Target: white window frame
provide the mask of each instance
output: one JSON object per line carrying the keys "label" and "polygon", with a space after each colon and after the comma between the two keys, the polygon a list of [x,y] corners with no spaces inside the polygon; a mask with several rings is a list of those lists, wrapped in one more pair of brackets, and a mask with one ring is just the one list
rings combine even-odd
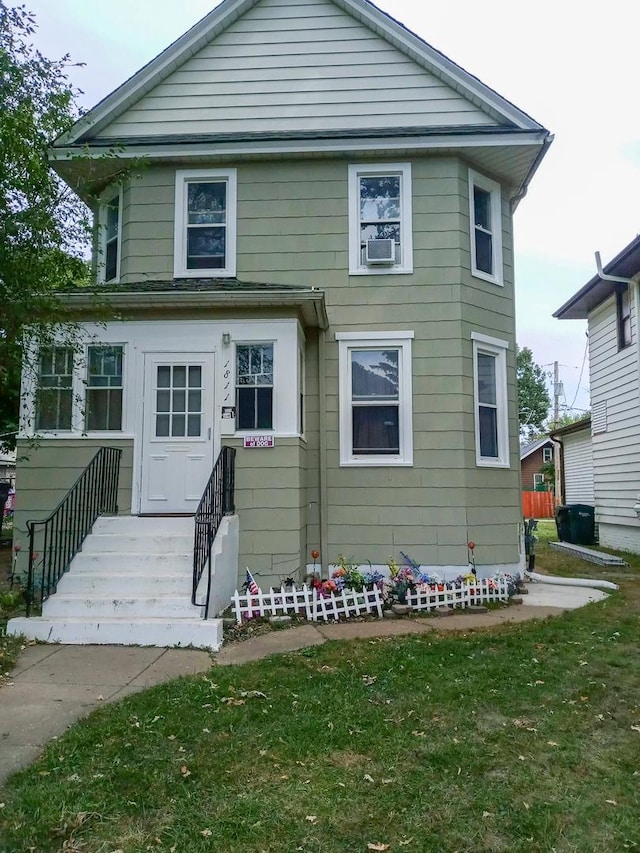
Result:
{"label": "white window frame", "polygon": [[[349,242],[349,275],[374,275],[407,274],[413,273],[412,216],[412,184],[410,163],[375,163],[371,164],[350,164],[348,168]],[[360,226],[359,181],[361,177],[387,176],[397,176],[401,177],[400,188],[401,197],[400,204],[401,228],[400,263],[380,264],[366,264],[361,261]]]}
{"label": "white window frame", "polygon": [[[340,441],[340,466],[379,467],[413,466],[412,389],[412,342],[414,331],[391,331],[387,332],[337,332],[335,337],[339,345],[339,419]],[[399,349],[399,438],[400,452],[396,455],[357,455],[352,452],[352,405],[350,355],[352,351],[372,348],[381,349]]]}
{"label": "white window frame", "polygon": [[549,447],[543,447],[543,464],[547,464],[553,462],[553,448]]}
{"label": "white window frame", "polygon": [[[237,168],[222,169],[176,170],[175,197],[174,260],[174,278],[211,278],[234,277],[236,273],[237,211]],[[190,182],[199,182],[226,183],[226,226],[225,267],[212,269],[187,269],[187,208],[188,196],[187,187]]]}
{"label": "white window frame", "polygon": [[[120,281],[121,267],[122,238],[123,194],[123,188],[121,184],[117,190],[112,187],[103,193],[101,197],[98,212],[98,237],[97,241],[98,253],[96,266],[98,284],[116,284]],[[107,231],[108,204],[118,197],[118,223],[116,261],[116,273],[114,277],[106,279]]]}
{"label": "white window frame", "polygon": [[[236,408],[235,427],[235,433],[239,435],[266,434],[274,434],[276,431],[276,382],[277,378],[276,369],[276,363],[277,339],[272,339],[250,340],[239,339],[234,342],[233,352],[234,362],[234,384],[236,391],[236,395],[239,387],[253,388],[256,389],[267,387],[271,388],[271,427],[259,427],[242,428],[237,425],[238,420],[237,399],[233,402]],[[238,348],[243,346],[249,347],[254,346],[271,346],[273,354],[273,377],[271,385],[256,385],[238,386]]]}
{"label": "white window frame", "polygon": [[[481,467],[495,467],[510,468],[510,462],[508,408],[506,362],[506,353],[509,348],[509,342],[472,331],[471,335],[473,347],[474,412],[476,455],[476,464]],[[496,396],[498,455],[494,457],[481,456],[480,438],[479,397],[477,360],[479,353],[495,357]]]}
{"label": "white window frame", "polygon": [[537,488],[536,487],[540,485],[544,485],[544,475],[541,473],[534,473],[533,476],[533,485],[535,490]]}
{"label": "white window frame", "polygon": [[[469,168],[469,199],[470,221],[471,261],[471,271],[473,276],[498,285],[503,285],[502,215],[501,186],[495,181]],[[474,196],[474,187],[482,189],[490,194],[490,206],[491,228],[489,232],[492,239],[492,270],[491,274],[477,268],[476,261],[476,230]]]}

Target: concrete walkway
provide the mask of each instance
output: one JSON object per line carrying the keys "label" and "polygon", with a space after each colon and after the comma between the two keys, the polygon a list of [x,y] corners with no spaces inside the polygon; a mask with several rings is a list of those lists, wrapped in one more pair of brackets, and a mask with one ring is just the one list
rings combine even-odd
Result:
{"label": "concrete walkway", "polygon": [[60,735],[74,722],[99,706],[168,680],[209,670],[214,665],[242,664],[275,654],[292,651],[334,640],[344,640],[445,631],[467,631],[536,618],[546,618],[606,596],[596,589],[528,584],[529,592],[520,604],[482,614],[459,614],[436,619],[422,617],[333,624],[312,624],[272,632],[238,643],[227,645],[215,656],[198,650],[113,646],[39,645],[26,646],[9,681],[0,687],[0,785],[13,772],[32,763],[50,740]]}

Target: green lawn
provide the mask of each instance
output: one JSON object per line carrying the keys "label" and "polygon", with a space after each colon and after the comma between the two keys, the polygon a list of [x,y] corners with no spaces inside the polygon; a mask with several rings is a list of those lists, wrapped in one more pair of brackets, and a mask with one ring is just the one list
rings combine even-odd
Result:
{"label": "green lawn", "polygon": [[[177,680],[99,710],[52,744],[39,763],[10,779],[0,798],[0,851],[107,853],[149,851],[247,853],[303,851],[310,853],[380,850],[416,852],[558,851],[615,853],[640,846],[640,598],[633,566],[618,576],[623,588],[605,601],[553,619],[456,636],[434,635],[331,644],[239,667],[212,669],[208,675]],[[602,575],[600,568],[563,557],[567,573]],[[537,565],[542,571],[554,557],[541,536]]]}

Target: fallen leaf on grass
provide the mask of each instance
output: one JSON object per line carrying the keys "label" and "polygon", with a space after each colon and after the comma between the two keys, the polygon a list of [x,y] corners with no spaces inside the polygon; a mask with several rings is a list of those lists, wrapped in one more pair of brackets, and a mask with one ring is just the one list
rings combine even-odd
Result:
{"label": "fallen leaf on grass", "polygon": [[385,844],[378,842],[371,842],[367,844],[367,849],[373,851],[386,851],[390,849],[390,844]]}
{"label": "fallen leaf on grass", "polygon": [[251,690],[249,691],[240,691],[240,696],[248,698],[268,698],[265,693],[255,690]]}
{"label": "fallen leaf on grass", "polygon": [[203,830],[199,833],[203,836],[208,837],[212,836],[212,830],[207,828]]}
{"label": "fallen leaf on grass", "polygon": [[220,700],[222,703],[233,706],[241,706],[246,704],[244,699],[237,699],[233,697],[222,697]]}
{"label": "fallen leaf on grass", "polygon": [[180,769],[180,772],[183,778],[186,778],[190,776],[191,772],[186,765],[182,765]]}
{"label": "fallen leaf on grass", "polygon": [[367,774],[364,775],[363,779],[366,781],[373,783],[374,781],[374,780],[371,775],[367,773]]}
{"label": "fallen leaf on grass", "polygon": [[617,806],[617,802],[616,801],[611,799],[607,799],[605,802],[612,805]]}
{"label": "fallen leaf on grass", "polygon": [[317,816],[315,815],[306,815],[306,820],[312,824],[318,823],[317,822]]}
{"label": "fallen leaf on grass", "polygon": [[632,731],[640,732],[640,726],[635,726],[633,725],[630,727]]}
{"label": "fallen leaf on grass", "polygon": [[399,846],[406,846],[412,843],[414,840],[412,836],[411,838],[404,840],[399,840],[398,843]]}
{"label": "fallen leaf on grass", "polygon": [[559,745],[557,742],[551,741],[547,741],[547,744],[553,747],[557,747]]}
{"label": "fallen leaf on grass", "polygon": [[482,814],[482,817],[485,818],[489,817],[494,816],[494,814],[486,811],[485,810]]}

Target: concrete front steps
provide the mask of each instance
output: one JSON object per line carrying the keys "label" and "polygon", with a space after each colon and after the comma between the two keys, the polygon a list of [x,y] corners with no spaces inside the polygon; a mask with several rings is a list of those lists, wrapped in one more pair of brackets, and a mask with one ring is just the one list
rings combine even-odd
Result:
{"label": "concrete front steps", "polygon": [[8,621],[7,632],[46,642],[69,644],[105,644],[155,646],[188,646],[218,650],[222,643],[222,619],[202,619],[203,608],[192,606],[191,596],[194,526],[193,518],[147,517],[102,517],[97,520],[81,551],[74,557],[69,570],[59,581],[56,593],[44,602],[41,617],[18,618]]}

